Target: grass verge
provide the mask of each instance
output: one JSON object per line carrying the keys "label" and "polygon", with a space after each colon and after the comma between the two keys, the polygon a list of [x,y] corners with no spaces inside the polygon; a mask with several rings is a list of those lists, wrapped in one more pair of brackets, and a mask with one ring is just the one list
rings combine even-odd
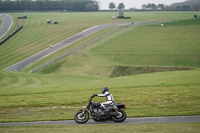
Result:
{"label": "grass verge", "polygon": [[20,132],[21,133],[33,132],[42,133],[46,132],[51,133],[64,133],[68,132],[73,133],[86,133],[84,132],[91,133],[99,133],[104,132],[115,133],[120,131],[122,133],[168,133],[166,132],[175,133],[198,133],[200,129],[200,123],[185,123],[181,124],[175,123],[177,124],[153,124],[133,125],[125,125],[121,124],[111,125],[83,125],[63,126],[24,126],[4,127],[0,127],[0,129],[1,133],[7,133],[9,132],[16,133]]}

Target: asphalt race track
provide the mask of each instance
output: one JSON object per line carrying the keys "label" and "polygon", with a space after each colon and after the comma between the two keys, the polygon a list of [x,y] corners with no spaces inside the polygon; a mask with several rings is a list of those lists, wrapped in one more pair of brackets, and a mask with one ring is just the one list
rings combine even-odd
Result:
{"label": "asphalt race track", "polygon": [[[132,118],[127,118],[124,122],[120,123],[121,124],[149,124],[166,123],[199,123],[200,121],[200,116],[169,116],[165,117],[150,117]],[[41,125],[79,125],[73,120],[67,120],[65,121],[49,121],[31,122],[24,122],[6,123],[0,123],[0,126],[24,126]],[[103,122],[94,122],[93,120],[89,120],[86,124],[88,125],[95,124],[119,124],[111,121],[110,123],[109,121]]]}
{"label": "asphalt race track", "polygon": [[13,23],[13,21],[11,17],[7,14],[0,14],[0,15],[2,19],[2,23],[0,27],[0,39],[8,32],[11,27]]}

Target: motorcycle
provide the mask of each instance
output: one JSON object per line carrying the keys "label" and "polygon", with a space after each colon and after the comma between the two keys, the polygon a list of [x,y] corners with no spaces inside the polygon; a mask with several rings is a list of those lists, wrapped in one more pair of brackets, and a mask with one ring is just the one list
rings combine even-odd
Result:
{"label": "motorcycle", "polygon": [[126,112],[123,110],[126,109],[126,104],[117,103],[115,104],[109,105],[105,105],[105,109],[102,109],[101,104],[98,102],[92,102],[92,98],[93,100],[94,96],[92,96],[89,101],[85,109],[79,111],[75,114],[74,119],[78,124],[82,124],[86,123],[89,119],[89,112],[90,112],[92,119],[97,122],[103,121],[107,121],[122,122],[126,119]]}

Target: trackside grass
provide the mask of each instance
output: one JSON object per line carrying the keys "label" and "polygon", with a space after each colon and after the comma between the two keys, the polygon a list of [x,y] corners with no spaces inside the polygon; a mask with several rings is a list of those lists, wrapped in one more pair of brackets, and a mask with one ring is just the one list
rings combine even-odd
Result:
{"label": "trackside grass", "polygon": [[115,133],[120,131],[122,133],[164,133],[168,132],[173,133],[198,133],[200,129],[200,124],[198,123],[190,123],[180,124],[176,124],[172,123],[174,124],[154,124],[134,125],[125,125],[121,124],[111,125],[110,124],[106,125],[83,125],[63,126],[24,126],[4,127],[0,127],[0,129],[1,133],[5,133],[9,132],[16,133],[20,132],[21,133],[33,132],[42,133],[46,132],[51,133],[64,133],[68,132],[75,133],[85,133],[85,132],[89,133],[100,132],[104,132],[106,131],[110,133]]}

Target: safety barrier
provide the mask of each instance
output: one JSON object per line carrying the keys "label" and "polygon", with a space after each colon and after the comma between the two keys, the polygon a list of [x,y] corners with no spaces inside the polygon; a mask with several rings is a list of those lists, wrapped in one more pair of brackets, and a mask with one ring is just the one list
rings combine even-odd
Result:
{"label": "safety barrier", "polygon": [[19,26],[17,30],[16,30],[10,34],[5,38],[1,41],[0,42],[0,46],[10,38],[23,28],[23,26]]}

